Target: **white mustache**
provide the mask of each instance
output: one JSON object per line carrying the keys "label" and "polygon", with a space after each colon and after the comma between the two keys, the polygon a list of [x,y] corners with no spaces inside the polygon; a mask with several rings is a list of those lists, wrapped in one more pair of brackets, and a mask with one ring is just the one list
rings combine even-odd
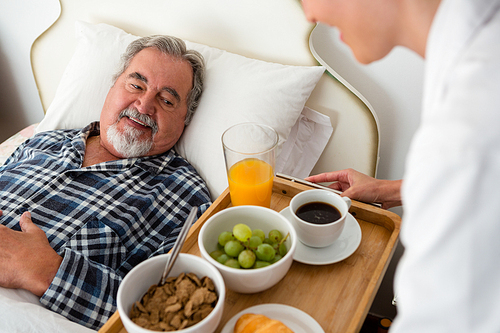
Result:
{"label": "white mustache", "polygon": [[128,117],[132,119],[133,120],[138,120],[142,125],[146,125],[152,129],[152,135],[154,136],[158,131],[158,126],[156,122],[148,116],[139,112],[137,109],[132,108],[129,108],[125,109],[119,114],[118,119],[119,120],[124,117]]}

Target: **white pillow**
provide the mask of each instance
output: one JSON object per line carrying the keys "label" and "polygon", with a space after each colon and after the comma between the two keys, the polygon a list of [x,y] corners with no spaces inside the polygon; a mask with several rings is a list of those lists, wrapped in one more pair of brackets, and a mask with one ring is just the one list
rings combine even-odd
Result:
{"label": "white pillow", "polygon": [[[225,129],[236,123],[251,121],[264,123],[276,129],[280,136],[280,145],[285,142],[304,107],[305,103],[324,71],[323,66],[290,66],[262,61],[248,58],[204,45],[186,41],[187,48],[198,50],[204,57],[206,64],[206,74],[205,87],[200,103],[195,115],[176,146],[176,150],[194,166],[207,183],[213,199],[217,198],[227,186],[227,182],[220,137]],[[75,52],[64,73],[53,100],[38,128],[37,132],[62,128],[81,128],[98,119],[106,96],[111,84],[111,77],[116,72],[120,57],[129,43],[139,37],[127,33],[120,29],[106,24],[91,24],[83,22],[76,22],[76,32],[77,44]]]}

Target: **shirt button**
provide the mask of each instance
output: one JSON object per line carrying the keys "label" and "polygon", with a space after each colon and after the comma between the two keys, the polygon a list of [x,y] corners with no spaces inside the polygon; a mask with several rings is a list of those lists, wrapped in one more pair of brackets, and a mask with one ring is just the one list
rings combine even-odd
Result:
{"label": "shirt button", "polygon": [[24,207],[19,207],[18,209],[17,207],[16,214],[21,215],[25,212],[28,211],[28,208]]}

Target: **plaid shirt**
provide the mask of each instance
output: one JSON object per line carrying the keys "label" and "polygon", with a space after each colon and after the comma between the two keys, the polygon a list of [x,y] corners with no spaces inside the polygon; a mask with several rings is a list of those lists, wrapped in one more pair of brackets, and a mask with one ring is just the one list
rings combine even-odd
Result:
{"label": "plaid shirt", "polygon": [[99,328],[115,311],[117,290],[122,278],[135,266],[144,260],[158,254],[167,253],[171,248],[192,206],[199,206],[199,216],[210,206],[210,199],[208,190],[204,182],[192,167],[172,149],[163,154],[150,157],[117,160],[81,168],[85,149],[86,138],[90,135],[99,133],[99,123],[94,123],[81,130],[60,130],[38,134],[29,140],[17,150],[0,169],[0,208],[3,212],[0,223],[12,229],[20,230],[19,223],[20,215],[27,210],[31,212],[33,222],[43,230],[55,251],[63,257],[63,261],[52,283],[40,300],[43,305],[73,321],[95,329]]}

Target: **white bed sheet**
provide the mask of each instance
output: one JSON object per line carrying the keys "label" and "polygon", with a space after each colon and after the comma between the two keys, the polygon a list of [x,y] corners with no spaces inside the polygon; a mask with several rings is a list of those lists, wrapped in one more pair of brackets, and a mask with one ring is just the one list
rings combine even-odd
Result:
{"label": "white bed sheet", "polygon": [[64,317],[42,306],[39,302],[39,298],[33,294],[25,290],[17,289],[9,289],[0,287],[0,333],[38,333],[42,332],[61,333],[86,333],[97,332],[78,324],[70,321]]}

